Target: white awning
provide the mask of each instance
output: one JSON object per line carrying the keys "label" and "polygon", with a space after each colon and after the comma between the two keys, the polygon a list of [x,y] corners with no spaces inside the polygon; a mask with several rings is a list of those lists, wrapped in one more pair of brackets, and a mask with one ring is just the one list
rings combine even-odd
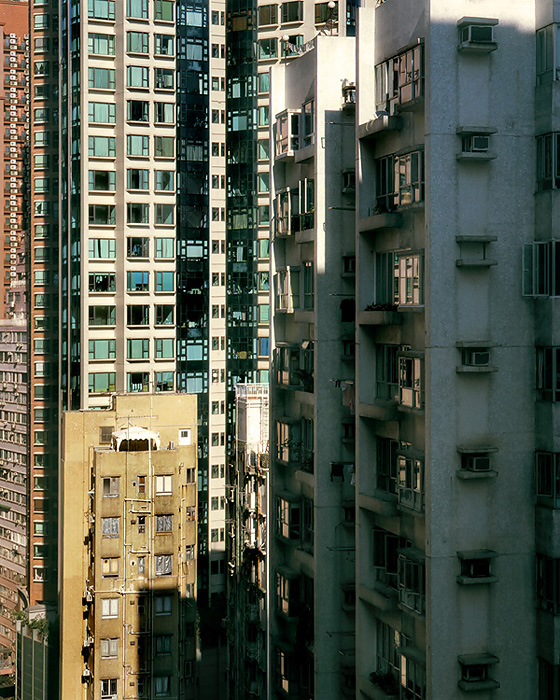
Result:
{"label": "white awning", "polygon": [[129,427],[113,432],[112,436],[114,443],[114,447],[116,451],[120,451],[120,446],[123,441],[151,441],[153,449],[159,450],[161,442],[158,434],[148,430],[148,429],[136,426],[129,426]]}

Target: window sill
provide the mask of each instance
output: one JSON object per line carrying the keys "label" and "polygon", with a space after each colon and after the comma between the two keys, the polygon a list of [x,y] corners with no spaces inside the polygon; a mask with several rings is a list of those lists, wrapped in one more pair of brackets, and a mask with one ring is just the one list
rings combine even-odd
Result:
{"label": "window sill", "polygon": [[496,477],[498,474],[498,472],[494,470],[478,471],[471,471],[464,469],[458,469],[456,472],[458,478],[462,480],[471,480],[488,479]]}
{"label": "window sill", "polygon": [[461,152],[456,155],[456,161],[471,162],[484,162],[496,159],[497,155],[492,152],[483,152],[479,153],[473,152]]}
{"label": "window sill", "polygon": [[147,120],[136,120],[128,119],[126,120],[127,124],[130,124],[136,126],[134,127],[142,126],[149,127],[151,123]]}
{"label": "window sill", "polygon": [[498,371],[498,367],[494,366],[487,365],[481,366],[472,366],[462,365],[456,367],[456,372],[462,374],[473,374],[494,373]]}
{"label": "window sill", "polygon": [[465,53],[486,54],[495,51],[498,47],[497,42],[468,42],[463,42],[458,45],[457,50],[460,53]]}
{"label": "window sill", "polygon": [[396,131],[400,131],[403,127],[402,118],[398,116],[391,116],[387,114],[378,117],[362,124],[358,128],[358,138],[361,140],[373,139],[385,133]]}
{"label": "window sill", "polygon": [[456,267],[469,267],[474,268],[478,267],[481,268],[490,267],[498,264],[498,261],[494,259],[483,259],[471,259],[473,260],[465,259],[456,259]]}
{"label": "window sill", "polygon": [[458,575],[456,580],[459,584],[466,585],[475,585],[490,584],[498,582],[499,579],[495,576],[483,577],[475,578],[462,575]]}
{"label": "window sill", "polygon": [[401,322],[401,318],[397,311],[377,311],[374,310],[370,311],[359,311],[357,317],[357,321],[359,325],[399,325]]}
{"label": "window sill", "polygon": [[478,692],[488,690],[492,690],[500,688],[500,683],[492,679],[486,679],[488,680],[475,682],[473,681],[470,682],[461,680],[458,683],[459,688],[466,692]]}

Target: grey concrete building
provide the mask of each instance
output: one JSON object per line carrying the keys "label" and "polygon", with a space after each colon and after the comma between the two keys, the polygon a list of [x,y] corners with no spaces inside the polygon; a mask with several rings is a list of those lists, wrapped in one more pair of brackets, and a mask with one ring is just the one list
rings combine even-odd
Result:
{"label": "grey concrete building", "polygon": [[354,696],[354,419],[345,396],[352,396],[354,357],[354,107],[354,39],[319,35],[307,51],[291,65],[274,67],[271,72],[272,170],[274,219],[272,235],[273,356],[271,389],[270,552],[270,655],[269,698],[333,698]]}
{"label": "grey concrete building", "polygon": [[[556,69],[535,63],[535,45],[554,33],[560,8],[553,2],[366,1],[358,14],[357,99],[356,453],[357,473],[356,662],[358,697],[453,700],[465,697],[552,699],[558,695],[558,663],[554,632],[556,605],[550,587],[558,561],[553,494],[535,510],[534,451],[543,449],[542,478],[553,479],[557,429],[548,371],[556,356],[552,301],[523,298],[523,247],[535,253],[533,267],[526,268],[526,294],[555,296],[552,287],[542,291],[542,275],[550,263],[538,259],[541,251],[554,249],[554,179],[550,180],[547,149],[555,138]],[[535,595],[535,553],[538,563]]]}

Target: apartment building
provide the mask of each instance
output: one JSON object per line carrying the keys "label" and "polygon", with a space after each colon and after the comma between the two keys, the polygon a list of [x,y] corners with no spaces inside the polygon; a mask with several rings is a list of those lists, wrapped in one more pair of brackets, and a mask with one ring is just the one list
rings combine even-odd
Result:
{"label": "apartment building", "polygon": [[[554,359],[555,334],[551,301],[523,299],[522,250],[551,251],[555,235],[552,213],[555,186],[547,155],[554,139],[556,79],[549,40],[557,30],[558,8],[552,1],[422,2],[365,0],[359,12],[357,49],[356,388],[356,678],[359,698],[459,699],[466,696],[553,699],[558,693],[558,662],[554,632],[556,603],[549,587],[557,565],[557,542],[553,534],[555,499],[541,480],[540,493],[547,506],[535,505],[534,466],[536,448],[541,479],[552,478],[557,431],[548,371]],[[539,292],[544,261],[524,269],[528,295],[555,296],[551,287]],[[535,45],[542,47],[540,62],[535,62]]]}
{"label": "apartment building", "polygon": [[274,345],[271,388],[270,508],[274,518],[269,527],[270,629],[269,694],[270,698],[334,698],[354,696],[355,656],[354,623],[355,564],[354,515],[355,510],[354,417],[351,410],[354,373],[354,204],[355,44],[353,38],[318,36],[296,62],[272,68],[270,92],[273,223],[271,260],[274,308],[272,329]]}
{"label": "apartment building", "polygon": [[197,646],[196,606],[197,488],[196,396],[157,393],[153,394],[115,396],[113,407],[104,411],[75,411],[63,413],[61,484],[61,579],[60,618],[61,622],[60,697],[101,699],[160,697],[194,699]]}
{"label": "apartment building", "polygon": [[226,534],[229,573],[227,626],[228,640],[228,698],[240,700],[247,698],[267,698],[267,669],[268,647],[267,638],[269,606],[269,585],[267,561],[269,525],[268,519],[269,431],[269,384],[242,384],[236,384],[236,438],[235,467],[230,482],[232,486],[228,502],[229,525]]}
{"label": "apartment building", "polygon": [[[0,687],[14,684],[16,633],[14,615],[27,605],[27,581],[29,554],[27,543],[28,532],[28,417],[27,327],[25,318],[0,320]],[[42,562],[35,561],[34,574],[41,576]],[[39,492],[45,485],[37,481],[36,487]]]}

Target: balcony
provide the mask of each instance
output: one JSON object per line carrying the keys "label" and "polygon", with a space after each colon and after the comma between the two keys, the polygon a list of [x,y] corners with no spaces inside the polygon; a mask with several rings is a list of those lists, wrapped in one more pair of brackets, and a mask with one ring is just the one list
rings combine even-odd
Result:
{"label": "balcony", "polygon": [[394,400],[377,400],[377,399],[371,402],[363,403],[358,403],[358,415],[375,420],[390,421],[399,421],[398,403]]}

